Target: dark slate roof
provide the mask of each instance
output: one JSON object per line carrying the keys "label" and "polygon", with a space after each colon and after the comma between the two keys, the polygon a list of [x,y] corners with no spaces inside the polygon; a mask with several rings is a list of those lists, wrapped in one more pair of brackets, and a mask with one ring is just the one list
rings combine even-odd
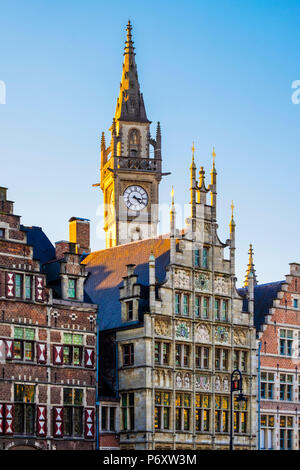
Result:
{"label": "dark slate roof", "polygon": [[[282,285],[286,281],[278,281],[274,282],[258,285],[254,287],[254,323],[257,331],[260,330],[261,326],[265,321],[265,315],[269,313],[269,309],[273,306],[273,302],[277,297],[278,292],[281,290]],[[248,311],[248,301],[247,296],[248,288],[241,288],[237,289],[239,294],[243,297],[243,311]]]}
{"label": "dark slate roof", "polygon": [[40,260],[41,266],[45,263],[55,258],[55,249],[51,242],[41,228],[35,226],[29,227],[21,225],[20,228],[23,231],[27,233],[27,244],[33,247],[33,258],[39,260]]}
{"label": "dark slate roof", "polygon": [[166,271],[164,270],[170,261],[170,239],[162,236],[154,239],[149,239],[138,241],[91,253],[83,261],[89,274],[85,284],[85,291],[91,302],[99,305],[99,325],[101,330],[111,329],[126,325],[122,324],[121,319],[121,305],[119,300],[120,294],[119,290],[123,283],[123,279],[127,274],[126,264],[136,264],[134,274],[138,276],[137,283],[141,285],[141,299],[139,311],[139,320],[142,321],[142,313],[149,309],[148,300],[148,289],[144,287],[149,285],[149,258],[152,249],[156,260],[156,279],[159,284],[165,280]]}

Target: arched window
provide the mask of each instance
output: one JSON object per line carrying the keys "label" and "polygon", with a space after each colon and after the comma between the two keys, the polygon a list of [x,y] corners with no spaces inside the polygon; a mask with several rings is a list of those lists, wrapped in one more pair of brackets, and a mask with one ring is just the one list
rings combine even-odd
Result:
{"label": "arched window", "polygon": [[129,146],[128,144],[129,150],[128,155],[131,157],[136,157],[140,156],[140,134],[138,130],[136,129],[132,129],[129,134],[129,141],[128,139],[129,144]]}

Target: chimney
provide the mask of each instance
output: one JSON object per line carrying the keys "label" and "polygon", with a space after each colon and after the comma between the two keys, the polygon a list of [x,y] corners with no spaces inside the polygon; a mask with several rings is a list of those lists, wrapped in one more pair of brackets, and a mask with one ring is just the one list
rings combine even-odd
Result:
{"label": "chimney", "polygon": [[56,257],[56,259],[61,259],[63,258],[65,253],[69,253],[70,251],[69,241],[59,241],[55,243]]}
{"label": "chimney", "polygon": [[89,219],[85,219],[76,217],[69,218],[69,242],[75,244],[77,248],[75,252],[79,254],[86,253],[90,253],[90,223]]}
{"label": "chimney", "polygon": [[7,188],[3,187],[0,187],[0,212],[4,213],[5,214],[13,214],[13,202],[7,200]]}

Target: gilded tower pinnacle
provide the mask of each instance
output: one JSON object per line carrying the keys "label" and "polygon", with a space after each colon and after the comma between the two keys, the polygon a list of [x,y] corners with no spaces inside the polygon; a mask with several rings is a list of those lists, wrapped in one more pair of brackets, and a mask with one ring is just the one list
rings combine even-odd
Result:
{"label": "gilded tower pinnacle", "polygon": [[252,244],[250,244],[248,254],[249,254],[249,258],[247,268],[246,274],[245,276],[244,287],[248,287],[249,283],[249,279],[250,273],[252,274],[254,282],[254,285],[257,285],[257,279],[255,270],[254,266],[253,257],[253,251]]}

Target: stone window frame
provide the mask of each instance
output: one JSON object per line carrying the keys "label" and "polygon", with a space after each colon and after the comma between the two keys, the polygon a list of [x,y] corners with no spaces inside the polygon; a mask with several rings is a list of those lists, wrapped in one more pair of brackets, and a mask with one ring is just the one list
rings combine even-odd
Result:
{"label": "stone window frame", "polygon": [[135,365],[134,364],[135,355],[134,350],[134,343],[125,343],[121,345],[122,355],[122,363],[123,367],[127,367]]}
{"label": "stone window frame", "polygon": [[[294,435],[293,431],[294,417],[285,415],[280,415],[279,418],[279,440],[280,450],[292,450],[293,447]],[[291,441],[291,445],[289,448],[288,443],[290,441]],[[282,440],[284,445],[282,447]]]}
{"label": "stone window frame", "polygon": [[[230,349],[228,348],[219,347],[215,347],[214,367],[215,370],[220,371],[229,371],[230,365]],[[220,351],[219,359],[220,363],[220,367],[216,367],[216,359],[217,361],[216,352],[219,351]],[[224,364],[225,361],[225,366]]]}
{"label": "stone window frame", "polygon": [[[210,368],[210,362],[211,352],[211,348],[207,346],[197,345],[195,345],[195,368],[199,370],[203,369],[204,370],[209,370]],[[200,360],[200,365],[197,365],[197,358],[201,359]],[[204,366],[204,362],[207,361],[207,367]],[[208,352],[207,356],[203,353],[206,351]],[[198,352],[200,349],[200,354],[197,354],[197,350]]]}
{"label": "stone window frame", "polygon": [[[275,436],[276,438],[275,429],[275,415],[267,414],[261,414],[260,431],[260,450],[273,450],[274,448]],[[268,443],[267,447],[264,445],[263,447],[263,443]],[[271,443],[271,448],[269,445],[270,441]],[[272,423],[273,420],[273,425]],[[263,440],[262,438],[263,435]]]}
{"label": "stone window frame", "polygon": [[[190,358],[191,348],[191,344],[182,343],[180,342],[176,342],[175,345],[175,366],[179,368],[190,368],[190,362],[191,364]],[[177,348],[179,348],[179,364],[177,364],[177,356],[178,356],[177,352]],[[187,364],[185,364],[185,358],[187,358]]]}
{"label": "stone window frame", "polygon": [[[246,373],[248,369],[248,351],[246,350],[234,348],[233,353],[233,359],[234,369],[239,369],[241,372]],[[237,354],[237,360],[236,362],[235,356]],[[244,355],[244,359],[243,361],[243,357]],[[244,367],[243,365],[244,363]]]}
{"label": "stone window frame", "polygon": [[[175,399],[175,431],[187,432],[191,431],[192,419],[192,394],[183,392],[176,392]],[[188,399],[188,405],[186,400]],[[179,423],[179,426],[176,424]],[[186,420],[187,417],[187,421]],[[186,425],[187,422],[187,426]]]}
{"label": "stone window frame", "polygon": [[[191,309],[190,310],[191,296],[190,292],[184,291],[175,290],[174,297],[174,307],[175,315],[183,317],[189,317]],[[187,313],[184,313],[185,310],[185,306],[187,306]],[[179,304],[179,310],[176,309]],[[187,303],[185,303],[185,299],[187,299]]]}
{"label": "stone window frame", "polygon": [[[112,433],[116,433],[117,431],[117,414],[118,406],[113,404],[101,404],[100,423],[100,431],[105,432]],[[107,424],[104,428],[103,425],[103,415],[105,415],[105,420]],[[113,409],[113,414],[112,412]]]}
{"label": "stone window frame", "polygon": [[[294,374],[280,373],[279,376],[279,400],[281,401],[285,401],[292,402],[294,397]],[[291,381],[289,379],[290,377]]]}
{"label": "stone window frame", "polygon": [[[212,405],[211,401],[213,397],[209,394],[200,393],[196,393],[195,396],[195,432],[198,433],[206,432],[210,432],[211,425]],[[208,402],[208,406],[203,406],[203,401],[204,397],[206,397]],[[204,416],[207,412],[207,417],[208,418],[204,419]],[[200,425],[201,426],[197,426],[197,421],[199,422],[200,420]],[[208,424],[206,427],[204,424],[207,420]],[[197,430],[197,427],[201,428]]]}
{"label": "stone window frame", "polygon": [[[171,342],[158,340],[155,340],[154,358],[154,362],[156,365],[169,366],[171,362]],[[164,362],[164,357],[166,353],[167,357],[167,362]],[[167,352],[164,352],[164,348],[166,345]],[[158,362],[156,359],[157,355],[157,351],[159,359]],[[157,350],[156,345],[158,345],[158,351]]]}
{"label": "stone window frame", "polygon": [[[154,405],[154,427],[155,431],[171,430],[171,422],[172,400],[172,395],[170,391],[165,391],[155,390]],[[166,404],[165,400],[165,396],[168,396],[168,400]],[[158,420],[158,426],[156,426],[156,416]],[[167,418],[167,424],[166,426],[165,418]],[[159,402],[157,398],[159,394]]]}
{"label": "stone window frame", "polygon": [[[280,356],[291,357],[292,357],[293,353],[294,330],[293,330],[289,328],[282,328],[280,327],[278,331],[278,351]],[[291,336],[288,336],[289,333],[291,333]]]}

